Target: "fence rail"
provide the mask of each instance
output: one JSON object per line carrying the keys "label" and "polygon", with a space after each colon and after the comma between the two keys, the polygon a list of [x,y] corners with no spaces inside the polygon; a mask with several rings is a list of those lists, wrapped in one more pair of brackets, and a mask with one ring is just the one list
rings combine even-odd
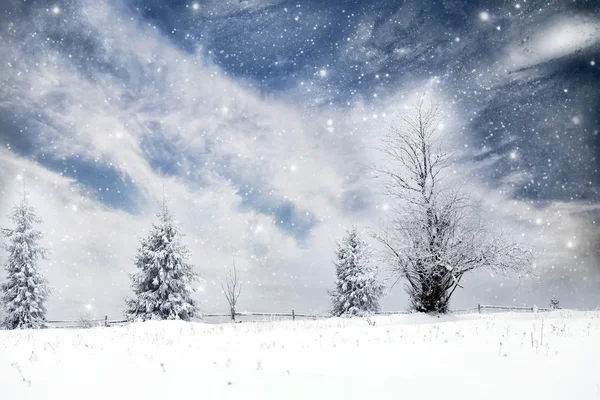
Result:
{"label": "fence rail", "polygon": [[[293,309],[291,313],[243,312],[236,312],[234,316],[251,321],[256,322],[275,319],[309,319],[313,320],[330,318],[331,315],[318,314],[296,313]],[[122,326],[132,322],[126,319],[116,320],[109,320],[107,315],[103,319],[79,320],[55,320],[46,322],[47,326],[51,328],[78,328]],[[484,305],[478,304],[477,307],[453,310],[450,312],[455,314],[484,313],[486,310],[495,311],[545,312],[552,311],[555,309],[548,308],[513,306]],[[230,313],[204,313],[200,319],[194,319],[197,321],[212,322],[208,319],[215,318],[221,319],[215,323],[225,322],[232,318]],[[406,311],[388,311],[375,313],[375,315],[385,316],[410,314],[412,312]]]}
{"label": "fence rail", "polygon": [[504,310],[505,311],[532,311],[544,312],[553,311],[553,309],[551,308],[543,308],[534,306],[532,307],[505,306],[485,305],[479,305],[478,308],[479,309]]}

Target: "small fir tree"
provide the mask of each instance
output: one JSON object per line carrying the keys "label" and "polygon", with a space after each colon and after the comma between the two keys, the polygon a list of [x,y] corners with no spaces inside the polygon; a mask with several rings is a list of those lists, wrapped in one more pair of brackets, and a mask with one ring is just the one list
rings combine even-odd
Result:
{"label": "small fir tree", "polygon": [[379,301],[383,293],[383,284],[378,280],[377,268],[371,263],[372,253],[368,244],[360,238],[355,227],[353,227],[347,231],[345,236],[335,252],[336,279],[335,288],[330,294],[333,307],[332,312],[333,316],[360,316],[370,314],[379,311]]}
{"label": "small fir tree", "polygon": [[28,204],[25,192],[21,203],[13,208],[8,218],[17,226],[13,229],[1,229],[8,242],[5,246],[8,256],[5,264],[5,268],[7,276],[6,281],[0,286],[4,311],[3,326],[8,329],[44,328],[46,317],[46,309],[44,304],[50,292],[47,280],[39,271],[38,264],[40,260],[46,259],[46,249],[40,247],[39,243],[43,234],[33,226],[42,222],[36,215],[34,208]]}
{"label": "small fir tree", "polygon": [[191,256],[190,251],[181,243],[180,239],[183,235],[179,232],[178,226],[164,203],[162,209],[157,215],[159,223],[153,223],[151,231],[147,238],[141,239],[141,244],[135,259],[135,264],[139,271],[131,275],[131,285],[136,298],[126,298],[127,308],[125,314],[129,319],[142,321],[149,320],[188,320],[197,314],[197,302],[191,297],[194,291],[192,284],[198,278],[191,265],[186,262]]}

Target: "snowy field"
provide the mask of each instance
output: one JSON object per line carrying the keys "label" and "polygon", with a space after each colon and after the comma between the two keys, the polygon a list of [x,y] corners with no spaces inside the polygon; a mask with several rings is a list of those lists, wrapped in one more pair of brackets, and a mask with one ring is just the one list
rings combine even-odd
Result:
{"label": "snowy field", "polygon": [[80,330],[0,331],[0,390],[4,399],[310,399],[600,399],[600,312],[557,311],[552,313],[513,313],[449,316],[438,318],[420,315],[409,315],[373,318],[373,327],[365,319],[273,322],[212,325],[199,323],[167,322],[150,322],[121,327]]}

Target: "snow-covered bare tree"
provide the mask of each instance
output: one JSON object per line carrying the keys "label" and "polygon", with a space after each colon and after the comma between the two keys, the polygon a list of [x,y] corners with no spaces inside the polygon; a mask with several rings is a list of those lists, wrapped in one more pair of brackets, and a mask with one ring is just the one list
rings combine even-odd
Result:
{"label": "snow-covered bare tree", "polygon": [[383,286],[378,277],[377,267],[373,263],[373,255],[368,243],[361,239],[355,227],[351,227],[346,233],[335,252],[336,258],[334,262],[336,269],[336,276],[335,289],[330,292],[332,304],[332,315],[337,316],[361,316],[371,314],[379,311],[379,301],[383,294]]}
{"label": "snow-covered bare tree", "polygon": [[181,242],[182,235],[164,201],[161,210],[157,215],[159,223],[153,223],[151,231],[147,237],[141,239],[141,244],[135,259],[135,264],[139,271],[131,275],[131,285],[136,298],[126,298],[127,309],[125,314],[129,319],[142,321],[149,320],[179,319],[188,320],[197,314],[197,305],[192,296],[194,289],[192,285],[198,278],[191,265],[186,262],[192,254]]}
{"label": "snow-covered bare tree", "polygon": [[486,269],[500,273],[514,272],[519,274],[527,272],[531,264],[531,253],[501,234],[494,234],[480,221],[480,213],[467,194],[447,181],[446,169],[450,164],[451,153],[444,150],[444,136],[437,130],[440,118],[440,107],[435,105],[427,106],[421,101],[401,115],[399,124],[392,125],[383,140],[381,150],[386,159],[385,165],[373,167],[377,176],[385,179],[385,192],[394,203],[381,235],[374,235],[384,245],[389,263],[398,277],[405,280],[411,308],[417,311],[443,313],[448,311],[449,301],[465,274],[477,270]]}
{"label": "snow-covered bare tree", "polygon": [[228,273],[225,278],[225,283],[221,285],[224,294],[228,303],[229,307],[230,314],[233,322],[235,321],[236,307],[241,293],[242,283],[238,276],[235,260],[234,256],[231,269]]}
{"label": "snow-covered bare tree", "polygon": [[5,247],[8,257],[5,263],[5,268],[7,276],[6,281],[1,285],[2,301],[4,309],[3,325],[8,329],[41,328],[45,326],[46,314],[45,303],[48,297],[50,290],[46,279],[39,270],[39,261],[46,259],[46,250],[38,244],[43,234],[33,225],[42,222],[36,215],[34,208],[30,205],[24,192],[22,201],[12,209],[9,217],[16,226],[11,229],[2,229],[4,236],[9,240]]}

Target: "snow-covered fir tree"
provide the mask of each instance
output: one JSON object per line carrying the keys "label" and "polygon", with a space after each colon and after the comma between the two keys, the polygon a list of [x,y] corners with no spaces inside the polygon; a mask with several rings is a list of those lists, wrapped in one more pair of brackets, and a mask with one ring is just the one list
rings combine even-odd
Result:
{"label": "snow-covered fir tree", "polygon": [[136,298],[126,298],[127,308],[125,314],[130,319],[143,321],[148,320],[154,320],[175,319],[188,320],[197,314],[197,305],[192,296],[194,289],[191,284],[199,278],[191,265],[186,262],[192,254],[180,241],[182,234],[164,202],[161,210],[157,215],[159,223],[153,223],[151,231],[147,238],[142,238],[140,247],[135,259],[135,264],[139,271],[131,275],[131,285]]}
{"label": "snow-covered fir tree", "polygon": [[41,223],[40,219],[36,216],[34,208],[30,206],[24,192],[22,202],[13,208],[9,216],[11,220],[16,226],[11,229],[6,228],[1,231],[8,240],[4,247],[9,255],[5,263],[6,280],[1,286],[2,303],[4,310],[3,326],[9,329],[43,328],[46,318],[46,309],[44,304],[48,297],[50,291],[46,278],[40,273],[38,265],[40,260],[46,259],[46,250],[38,244],[42,237],[42,233],[35,228],[35,224]]}
{"label": "snow-covered fir tree", "polygon": [[372,263],[372,252],[368,244],[359,237],[356,227],[352,227],[347,232],[335,252],[336,279],[335,288],[330,294],[333,307],[332,312],[333,316],[360,316],[370,314],[379,311],[379,301],[383,293],[383,286],[378,277],[377,268]]}

